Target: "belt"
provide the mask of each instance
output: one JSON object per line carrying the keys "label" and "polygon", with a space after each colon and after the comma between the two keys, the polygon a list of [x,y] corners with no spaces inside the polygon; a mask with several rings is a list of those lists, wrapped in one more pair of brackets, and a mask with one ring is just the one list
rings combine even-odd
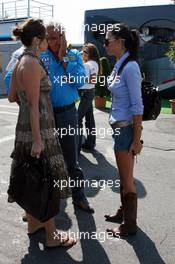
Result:
{"label": "belt", "polygon": [[115,123],[111,124],[111,126],[113,129],[118,128],[127,127],[128,126],[132,126],[133,122],[131,121],[116,121]]}
{"label": "belt", "polygon": [[94,91],[95,89],[96,88],[91,88],[89,89],[79,89],[78,92],[85,92]]}
{"label": "belt", "polygon": [[59,107],[53,107],[53,111],[56,113],[61,113],[67,111],[71,109],[75,106],[75,105],[74,101],[72,104]]}

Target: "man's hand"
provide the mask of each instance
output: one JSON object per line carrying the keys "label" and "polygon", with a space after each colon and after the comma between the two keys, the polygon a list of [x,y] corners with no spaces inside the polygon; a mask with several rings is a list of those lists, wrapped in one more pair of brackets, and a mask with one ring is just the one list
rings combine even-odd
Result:
{"label": "man's hand", "polygon": [[63,60],[63,57],[66,55],[67,43],[64,32],[63,32],[60,38],[60,49],[58,54],[59,60]]}

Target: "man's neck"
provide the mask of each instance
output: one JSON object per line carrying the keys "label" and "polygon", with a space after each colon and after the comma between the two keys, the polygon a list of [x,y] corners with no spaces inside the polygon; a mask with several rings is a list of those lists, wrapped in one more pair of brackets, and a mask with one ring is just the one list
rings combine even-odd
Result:
{"label": "man's neck", "polygon": [[53,52],[49,47],[49,49],[53,55],[56,60],[59,61],[58,52]]}

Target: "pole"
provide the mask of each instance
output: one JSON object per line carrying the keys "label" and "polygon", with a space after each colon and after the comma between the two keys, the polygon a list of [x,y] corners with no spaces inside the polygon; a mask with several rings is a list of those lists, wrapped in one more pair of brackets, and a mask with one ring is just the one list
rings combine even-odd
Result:
{"label": "pole", "polygon": [[29,19],[30,17],[30,0],[28,0],[28,14],[27,15]]}
{"label": "pole", "polygon": [[4,3],[2,3],[2,20],[4,20]]}
{"label": "pole", "polygon": [[54,15],[54,6],[52,4],[52,19]]}

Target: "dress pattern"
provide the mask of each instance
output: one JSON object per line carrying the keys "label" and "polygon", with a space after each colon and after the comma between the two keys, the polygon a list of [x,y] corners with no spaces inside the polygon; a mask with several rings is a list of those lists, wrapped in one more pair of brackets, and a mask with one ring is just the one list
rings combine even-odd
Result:
{"label": "dress pattern", "polygon": [[[40,83],[40,96],[39,101],[40,123],[40,130],[42,141],[45,147],[44,152],[48,159],[50,164],[50,166],[55,182],[59,182],[64,181],[68,182],[68,175],[62,152],[57,133],[55,133],[55,123],[53,111],[49,93],[51,89],[51,83],[46,73],[42,79]],[[30,121],[29,107],[25,91],[19,90],[17,92],[20,101],[18,119],[16,127],[15,140],[14,149],[11,155],[12,160],[13,159],[11,167],[11,178],[13,175],[13,170],[15,166],[16,162],[23,160],[30,155],[33,142]],[[71,195],[68,187],[61,188],[60,184],[55,186],[60,190],[60,198],[66,198]],[[42,65],[40,61],[32,51],[26,49],[19,59],[24,56],[27,55],[37,58],[42,67]]]}

